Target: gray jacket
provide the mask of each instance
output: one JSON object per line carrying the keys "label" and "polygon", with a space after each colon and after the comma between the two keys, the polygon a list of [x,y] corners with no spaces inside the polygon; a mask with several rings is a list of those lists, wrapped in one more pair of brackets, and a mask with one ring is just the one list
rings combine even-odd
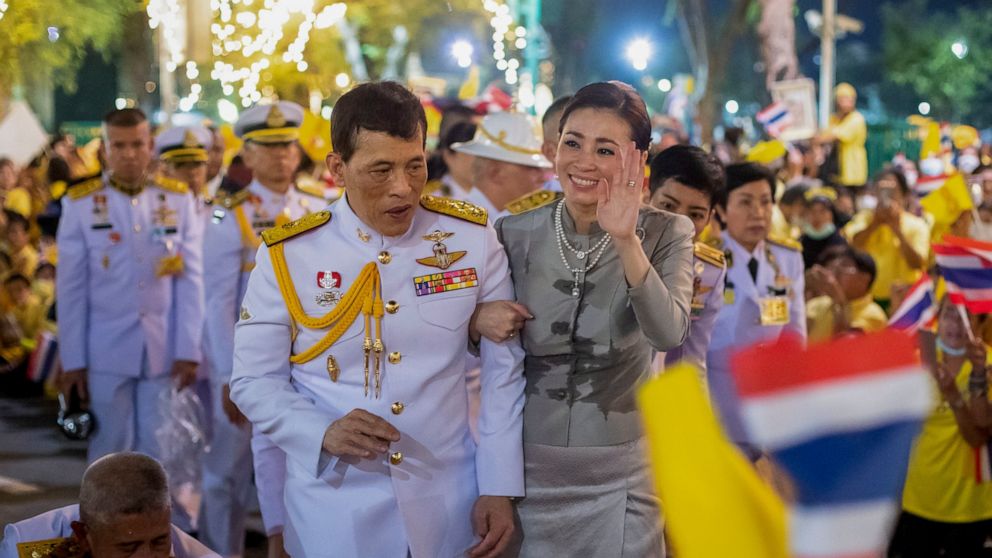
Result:
{"label": "gray jacket", "polygon": [[[642,286],[629,288],[620,259],[611,242],[596,265],[586,274],[578,297],[573,297],[573,276],[562,262],[555,236],[554,213],[556,202],[534,210],[498,220],[495,227],[508,256],[517,300],[529,308],[535,317],[527,323],[521,335],[526,350],[525,373],[527,381],[524,426],[524,442],[560,446],[604,446],[628,442],[642,436],[641,420],[634,401],[637,387],[650,376],[653,351],[666,351],[683,343],[689,328],[692,290],[693,226],[687,218],[644,206],[639,212],[638,233],[652,266]],[[578,235],[567,210],[563,210],[563,231],[575,248],[588,251],[606,234],[594,223],[590,235]],[[573,268],[579,265],[566,246],[565,251]]]}

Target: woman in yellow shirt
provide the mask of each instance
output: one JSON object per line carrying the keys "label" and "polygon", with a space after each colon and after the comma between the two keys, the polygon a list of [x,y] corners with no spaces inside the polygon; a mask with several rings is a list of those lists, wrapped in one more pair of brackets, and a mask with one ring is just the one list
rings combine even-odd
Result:
{"label": "woman in yellow shirt", "polygon": [[938,557],[987,557],[992,550],[986,546],[986,540],[992,545],[992,482],[981,482],[976,475],[976,454],[986,450],[989,442],[988,349],[980,340],[971,341],[959,310],[946,300],[940,307],[936,344],[935,389],[939,394],[939,402],[925,422],[916,442],[910,461],[903,496],[903,511],[889,550],[889,558]]}

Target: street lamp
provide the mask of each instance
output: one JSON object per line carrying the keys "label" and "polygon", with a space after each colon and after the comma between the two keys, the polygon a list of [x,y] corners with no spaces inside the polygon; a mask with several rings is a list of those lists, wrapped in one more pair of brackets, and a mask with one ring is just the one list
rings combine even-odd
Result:
{"label": "street lamp", "polygon": [[923,102],[919,103],[918,108],[919,113],[924,116],[929,115],[931,109],[931,105],[927,102]]}
{"label": "street lamp", "polygon": [[647,67],[648,60],[652,53],[652,44],[646,39],[640,38],[634,40],[629,43],[626,49],[626,56],[631,63],[634,69],[638,71],[644,71]]}
{"label": "street lamp", "polygon": [[458,40],[451,45],[451,54],[456,60],[459,67],[464,68],[468,68],[472,63],[472,56],[474,52],[474,47],[467,40]]}
{"label": "street lamp", "polygon": [[672,90],[672,83],[668,78],[663,78],[658,81],[657,86],[659,90],[666,93]]}
{"label": "street lamp", "polygon": [[962,59],[966,57],[968,53],[968,47],[967,43],[962,40],[959,40],[954,42],[951,46],[951,51],[958,59]]}

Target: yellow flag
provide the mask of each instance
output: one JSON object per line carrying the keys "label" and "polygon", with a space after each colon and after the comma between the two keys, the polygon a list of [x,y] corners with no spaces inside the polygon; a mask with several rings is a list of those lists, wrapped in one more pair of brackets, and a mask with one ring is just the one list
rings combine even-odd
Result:
{"label": "yellow flag", "polygon": [[480,71],[478,65],[472,65],[465,81],[460,87],[458,94],[459,100],[468,100],[474,98],[479,95],[480,81]]}
{"label": "yellow flag", "polygon": [[921,145],[920,160],[930,156],[939,156],[942,150],[941,145],[941,138],[940,127],[937,122],[931,121],[927,127],[927,132],[924,140]]}
{"label": "yellow flag", "polygon": [[971,210],[974,206],[967,184],[961,174],[956,173],[945,181],[942,185],[920,200],[921,207],[933,217],[932,240],[938,241],[953,223],[966,211]]}
{"label": "yellow flag", "polygon": [[328,154],[332,149],[330,131],[330,122],[322,117],[309,111],[305,111],[304,118],[299,130],[299,143],[310,159],[318,162],[324,160]]}
{"label": "yellow flag", "polygon": [[662,501],[667,531],[680,558],[724,558],[732,556],[770,558],[788,558],[785,505],[772,489],[761,480],[749,462],[724,436],[711,407],[704,395],[694,366],[681,364],[649,382],[638,391],[638,403],[643,415],[657,490]]}

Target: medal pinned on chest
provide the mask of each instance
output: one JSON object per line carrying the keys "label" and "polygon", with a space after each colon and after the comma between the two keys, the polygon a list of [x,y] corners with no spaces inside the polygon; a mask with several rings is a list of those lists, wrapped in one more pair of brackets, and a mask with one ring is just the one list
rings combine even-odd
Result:
{"label": "medal pinned on chest", "polygon": [[445,270],[466,255],[468,251],[458,251],[449,253],[447,248],[443,241],[453,236],[456,233],[450,232],[443,232],[439,230],[435,231],[422,237],[425,241],[430,241],[434,243],[432,247],[434,255],[430,257],[420,258],[416,260],[420,264]]}
{"label": "medal pinned on chest", "polygon": [[341,300],[342,296],[340,289],[342,281],[340,273],[335,271],[318,271],[316,279],[318,288],[326,290],[317,294],[315,298],[316,303],[323,307],[327,307],[335,305]]}
{"label": "medal pinned on chest", "polygon": [[773,285],[767,287],[768,295],[759,299],[760,317],[760,324],[764,326],[780,326],[788,324],[790,320],[789,311],[790,301],[788,296],[791,285],[791,281],[787,276],[783,275],[774,255],[766,246],[765,255],[775,274]]}
{"label": "medal pinned on chest", "polygon": [[164,194],[159,194],[158,199],[159,206],[153,211],[153,236],[165,249],[166,254],[159,259],[156,269],[157,277],[163,277],[181,274],[184,270],[184,262],[182,256],[179,252],[177,244],[173,237],[178,231],[178,212],[170,207]]}
{"label": "medal pinned on chest", "polygon": [[702,277],[705,267],[703,263],[697,261],[694,266],[693,294],[691,299],[690,314],[690,319],[697,319],[701,316],[705,306],[704,295],[712,291],[711,287],[704,286],[702,282]]}

